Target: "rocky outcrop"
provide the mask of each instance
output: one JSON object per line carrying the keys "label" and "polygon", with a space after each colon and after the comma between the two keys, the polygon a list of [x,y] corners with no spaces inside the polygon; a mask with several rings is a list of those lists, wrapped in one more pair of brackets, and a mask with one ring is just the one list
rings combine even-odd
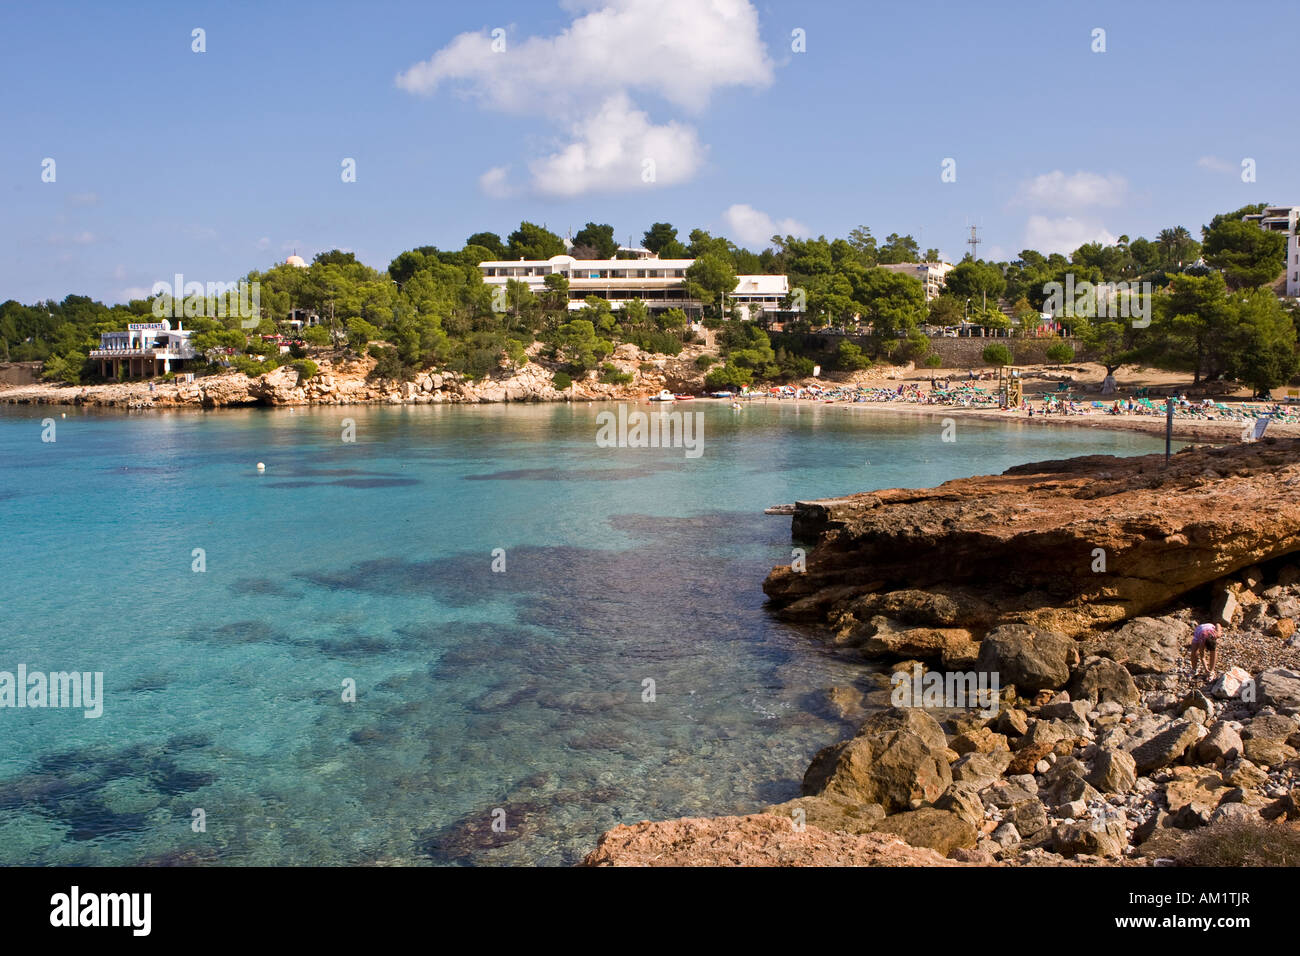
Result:
{"label": "rocky outcrop", "polygon": [[[802,573],[778,566],[763,586],[774,607],[786,618],[827,623],[838,634],[849,633],[878,614],[914,627],[964,628],[980,635],[1000,624],[1016,623],[1075,638],[1156,610],[1195,589],[1247,567],[1300,550],[1300,441],[1267,439],[1259,443],[1183,450],[1166,465],[1162,455],[1128,458],[1094,456],[1015,467],[1000,475],[955,480],[928,490],[895,489],[795,505],[795,535],[817,537]],[[1123,639],[1104,656],[1125,656]],[[1147,666],[1158,670],[1163,655],[1154,651]]]}
{"label": "rocky outcrop", "polygon": [[895,835],[878,833],[856,834],[829,832],[810,825],[797,828],[790,818],[765,813],[741,817],[693,818],[616,827],[601,836],[596,848],[581,863],[589,866],[962,866],[932,849],[912,847]]}

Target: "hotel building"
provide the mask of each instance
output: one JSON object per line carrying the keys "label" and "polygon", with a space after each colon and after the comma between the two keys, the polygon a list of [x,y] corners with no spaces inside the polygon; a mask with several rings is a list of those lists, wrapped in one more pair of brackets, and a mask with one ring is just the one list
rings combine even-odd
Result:
{"label": "hotel building", "polygon": [[196,358],[198,354],[189,342],[190,333],[178,321],[176,330],[171,329],[170,322],[164,320],[156,323],[130,323],[127,330],[102,333],[100,347],[89,352],[90,359],[99,361],[101,374],[107,377],[117,377],[125,366],[127,377],[152,376],[173,371],[186,361]]}
{"label": "hotel building", "polygon": [[[641,300],[652,312],[680,308],[688,313],[702,311],[702,302],[687,295],[685,274],[695,259],[660,259],[656,258],[580,260],[567,255],[558,255],[546,260],[486,261],[479,264],[485,285],[503,286],[510,280],[524,282],[533,293],[544,293],[546,276],[556,274],[564,276],[569,282],[569,310],[582,309],[587,297],[594,295],[607,300],[613,309],[618,309],[629,300]],[[787,277],[783,275],[737,276],[737,286],[730,298],[751,318],[778,313],[789,290]]]}
{"label": "hotel building", "polygon": [[909,275],[921,281],[925,290],[925,298],[927,302],[932,300],[942,293],[947,274],[954,269],[954,265],[943,262],[922,262],[920,263],[903,263],[883,264],[879,267],[894,272]]}

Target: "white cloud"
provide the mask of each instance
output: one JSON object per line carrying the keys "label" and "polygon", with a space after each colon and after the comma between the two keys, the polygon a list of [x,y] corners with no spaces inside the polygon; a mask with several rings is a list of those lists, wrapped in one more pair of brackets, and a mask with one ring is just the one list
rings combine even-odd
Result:
{"label": "white cloud", "polygon": [[1197,160],[1197,166],[1210,171],[1220,173],[1236,173],[1240,167],[1233,163],[1214,156],[1203,156]]}
{"label": "white cloud", "polygon": [[773,235],[806,237],[811,234],[807,226],[793,219],[774,220],[771,216],[746,204],[733,204],[722,214],[726,224],[728,237],[746,246],[755,246],[767,243]]}
{"label": "white cloud", "polygon": [[554,37],[529,37],[519,41],[506,33],[504,51],[495,52],[489,31],[461,34],[427,60],[397,75],[397,86],[412,93],[432,93],[446,81],[463,81],[471,95],[492,108],[510,113],[552,109],[560,104],[578,102],[624,88],[650,91],[687,110],[701,111],[716,88],[737,85],[763,87],[771,83],[774,69],[758,34],[758,14],[747,0],[661,0],[652,4],[639,0],[587,0],[566,5],[575,10],[591,9]]}
{"label": "white cloud", "polygon": [[516,190],[508,181],[509,166],[497,166],[488,170],[479,177],[479,186],[481,191],[490,198],[501,199],[508,198],[515,194]]}
{"label": "white cloud", "polygon": [[1016,199],[1019,203],[1054,211],[1073,211],[1098,206],[1114,207],[1123,203],[1127,193],[1127,182],[1123,177],[1116,175],[1107,176],[1082,170],[1068,175],[1059,169],[1039,176],[1022,184]]}
{"label": "white cloud", "polygon": [[1103,226],[1099,220],[1069,216],[1054,218],[1038,215],[1029,216],[1026,228],[1026,247],[1047,254],[1055,252],[1067,255],[1085,243],[1098,242],[1107,245],[1114,244],[1117,237]]}
{"label": "white cloud", "polygon": [[529,167],[534,188],[544,195],[569,197],[588,192],[604,192],[675,184],[689,180],[703,163],[705,152],[693,127],[673,122],[663,125],[653,125],[646,113],[635,109],[625,94],[616,94],[605,101],[598,111],[576,123],[572,130],[573,140],[554,154],[531,161]]}
{"label": "white cloud", "polygon": [[[759,36],[757,10],[746,0],[572,0],[563,4],[576,18],[555,36],[516,38],[507,30],[504,49],[495,50],[491,31],[461,34],[428,59],[398,74],[395,85],[414,94],[431,94],[449,85],[494,111],[539,117],[555,125],[562,140],[554,152],[528,161],[534,192],[556,196],[674,184],[689,179],[701,166],[706,150],[692,126],[675,121],[656,123],[633,102],[632,94],[646,92],[692,114],[704,110],[716,90],[729,87],[766,88],[773,80],[773,65]],[[503,166],[495,166],[481,176],[479,186],[491,196],[514,192]],[[654,159],[654,178],[643,177],[643,159]]]}

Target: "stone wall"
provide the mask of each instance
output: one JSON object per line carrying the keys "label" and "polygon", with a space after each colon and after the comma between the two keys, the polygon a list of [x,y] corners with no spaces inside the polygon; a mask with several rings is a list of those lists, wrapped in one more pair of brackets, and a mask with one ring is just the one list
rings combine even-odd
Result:
{"label": "stone wall", "polygon": [[0,385],[18,386],[39,383],[42,366],[41,362],[15,362],[13,363],[0,363]]}

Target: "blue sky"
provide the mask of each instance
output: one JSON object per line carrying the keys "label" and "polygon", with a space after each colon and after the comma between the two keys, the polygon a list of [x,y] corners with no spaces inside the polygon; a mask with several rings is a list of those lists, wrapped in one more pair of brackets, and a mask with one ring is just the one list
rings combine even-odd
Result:
{"label": "blue sky", "polygon": [[[34,300],[77,292],[115,303],[182,272],[188,281],[228,281],[286,257],[340,247],[381,269],[401,250],[425,244],[458,249],[473,231],[510,232],[523,218],[574,232],[588,221],[611,222],[622,242],[658,221],[703,227],[759,249],[770,230],[834,236],[866,223],[878,237],[908,231],[955,262],[973,223],[980,226],[983,256],[1009,258],[1025,247],[1066,251],[1082,241],[1185,225],[1195,233],[1213,214],[1253,202],[1300,203],[1300,128],[1290,113],[1300,6],[1293,2],[997,3],[805,3],[770,0],[619,0],[450,3],[128,3],[7,5],[0,11],[1,229],[0,299]],[[191,51],[195,27],[206,31],[206,53]],[[356,161],[356,182],[341,181],[343,159]],[[956,161],[956,182],[940,181],[945,158]],[[1244,158],[1255,160],[1256,182],[1241,181]],[[1105,29],[1105,53],[1092,52],[1094,28]],[[41,182],[45,158],[55,159],[55,182]],[[804,30],[806,51],[792,51],[794,29]],[[504,30],[505,50],[490,50],[495,28]],[[654,159],[654,182],[643,182],[646,158]]]}

